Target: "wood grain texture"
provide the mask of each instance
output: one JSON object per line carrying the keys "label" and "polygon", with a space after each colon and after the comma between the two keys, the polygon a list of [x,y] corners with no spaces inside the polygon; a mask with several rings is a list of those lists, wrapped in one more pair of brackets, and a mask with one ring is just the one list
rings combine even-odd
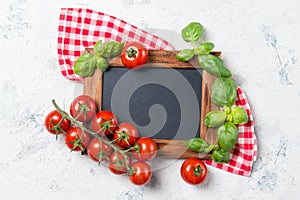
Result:
{"label": "wood grain texture", "polygon": [[[148,57],[147,64],[151,64],[151,67],[156,67],[160,68],[164,67],[169,68],[169,67],[174,68],[186,68],[190,69],[197,68],[201,68],[198,63],[198,62],[196,55],[191,61],[187,62],[182,62],[178,60],[177,61],[176,54],[180,51],[174,50],[149,50],[148,53]],[[124,67],[124,66],[121,61],[121,57],[113,58],[110,62],[110,66],[119,67]],[[213,55],[220,56],[222,52],[212,52]]]}
{"label": "wood grain texture", "polygon": [[85,77],[84,82],[84,94],[89,96],[93,98],[96,102],[98,110],[102,110],[102,75],[103,75],[102,71],[97,68],[96,69],[92,77]]}
{"label": "wood grain texture", "polygon": [[[206,114],[212,110],[218,108],[213,104],[212,104],[210,96],[212,87],[215,77],[207,72],[203,71],[202,76],[202,97],[201,104],[200,123],[200,137],[205,140],[209,144],[217,144],[217,128],[208,128],[204,125],[203,121]],[[160,50],[149,50],[149,53],[146,67],[171,68],[176,68],[197,69],[201,68],[198,63],[196,55],[190,62],[182,62],[177,60],[175,56],[179,51],[172,50],[168,51]],[[155,139],[159,149],[159,155],[164,156],[170,158],[186,158],[197,157],[201,159],[211,159],[211,154],[203,154],[191,151],[184,146],[182,140],[163,140]],[[90,96],[95,100],[99,111],[102,107],[102,72],[97,68],[94,75],[90,77],[86,77],[84,81],[84,94]],[[120,57],[110,60],[110,67],[124,67],[121,61]],[[212,52],[212,54],[221,57],[221,52]],[[90,53],[94,50],[89,49]]]}

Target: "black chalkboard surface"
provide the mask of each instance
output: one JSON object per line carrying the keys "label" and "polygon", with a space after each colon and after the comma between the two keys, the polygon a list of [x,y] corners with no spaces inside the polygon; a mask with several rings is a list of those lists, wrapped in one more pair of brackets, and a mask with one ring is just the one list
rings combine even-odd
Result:
{"label": "black chalkboard surface", "polygon": [[[174,139],[179,140],[184,140],[196,137],[200,137],[200,121],[201,105],[202,83],[202,70],[192,69],[153,68],[139,69],[132,73],[131,72],[130,78],[124,78],[129,69],[116,67],[112,67],[102,75],[102,110],[108,110],[117,111],[114,113],[118,116],[119,124],[129,119],[120,112],[118,113],[118,110],[127,109],[129,110],[130,116],[134,122],[139,127],[139,132],[140,136],[151,137],[155,139],[165,139],[170,140]],[[149,111],[152,106],[157,104],[163,107],[166,113],[166,120],[162,127],[154,133],[148,129],[144,130],[142,127],[149,125],[151,123],[151,119],[149,115]],[[185,114],[185,118],[182,122],[182,111],[185,107],[181,106],[179,101],[185,101],[190,98],[187,94],[183,99],[178,100],[175,93],[184,92],[183,84],[189,84],[192,90],[196,97],[197,104],[193,105],[198,109],[192,109],[189,114]],[[157,80],[157,77],[149,78],[148,82],[136,85],[136,81],[140,78],[142,74],[152,75],[154,69],[155,73],[164,74],[164,79],[168,81],[169,84],[176,86],[175,88],[169,88],[164,84],[159,84],[160,80]],[[182,79],[188,80],[184,83],[177,83],[180,81],[173,78],[174,70],[182,75]],[[188,121],[195,121],[194,116],[198,116],[198,123],[196,129],[188,125]],[[119,98],[118,99],[119,103],[115,103],[112,109],[112,96]],[[181,123],[185,124],[184,132],[178,132]],[[132,94],[128,94],[129,90],[134,92]],[[117,84],[121,79],[122,83]],[[116,92],[122,93],[117,95]],[[116,87],[123,87],[119,89]]]}
{"label": "black chalkboard surface", "polygon": [[[119,56],[111,60],[109,69],[103,73],[100,69],[96,69],[93,75],[84,79],[84,89],[83,93],[93,98],[97,105],[98,111],[105,110],[110,110],[116,114],[120,123],[127,121],[137,126],[140,136],[152,137],[158,146],[160,156],[171,158],[188,158],[197,157],[201,159],[211,159],[211,154],[194,152],[190,150],[183,144],[183,140],[198,137],[202,138],[209,144],[217,144],[217,129],[205,126],[203,120],[206,114],[213,110],[218,109],[212,102],[210,96],[215,77],[201,69],[196,56],[188,62],[182,62],[176,59],[177,50],[149,50],[148,55],[147,66],[137,70],[129,70],[123,66]],[[214,55],[220,57],[222,52],[210,52]],[[93,53],[93,48],[88,50]],[[90,123],[85,125],[90,128]]]}

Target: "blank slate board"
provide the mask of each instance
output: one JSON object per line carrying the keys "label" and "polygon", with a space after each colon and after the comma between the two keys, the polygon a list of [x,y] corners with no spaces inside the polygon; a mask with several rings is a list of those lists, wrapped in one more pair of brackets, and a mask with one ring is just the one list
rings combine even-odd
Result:
{"label": "blank slate board", "polygon": [[[183,145],[183,141],[195,137],[200,137],[205,140],[210,144],[217,144],[217,132],[215,128],[208,128],[203,124],[203,120],[206,114],[212,110],[217,109],[211,102],[210,93],[215,77],[201,70],[195,57],[191,62],[181,62],[177,60],[175,56],[178,51],[150,50],[147,63],[151,64],[150,68],[142,69],[143,70],[158,70],[176,70],[186,78],[193,89],[196,95],[199,106],[200,119],[196,133],[186,133],[177,135],[175,141],[173,134],[177,132],[180,121],[180,112],[179,103],[172,92],[167,88],[161,85],[153,83],[142,85],[130,96],[129,104],[121,105],[117,106],[126,106],[127,110],[129,105],[130,114],[135,123],[141,126],[149,124],[150,120],[148,113],[150,108],[153,104],[159,104],[163,106],[166,111],[168,116],[164,127],[156,134],[141,132],[141,136],[145,136],[152,137],[156,142],[158,146],[160,155],[172,158],[184,158],[197,157],[203,159],[211,159],[211,154],[203,154],[190,151]],[[110,69],[104,73],[97,69],[92,77],[85,78],[84,83],[84,94],[88,95],[95,99],[99,110],[111,110],[112,93],[121,77],[129,70],[122,65],[120,58],[116,58],[110,62]],[[133,79],[122,83],[123,87],[130,88],[134,83],[134,74]],[[220,56],[221,52],[214,52],[213,55]],[[199,68],[201,71],[199,74]]]}
{"label": "blank slate board", "polygon": [[[119,104],[115,105],[119,107],[129,106],[129,110],[131,117],[134,121],[134,122],[140,126],[145,126],[152,122],[148,114],[148,113],[151,106],[157,104],[161,105],[166,111],[167,116],[166,121],[163,127],[159,132],[154,134],[151,130],[139,131],[140,136],[145,137],[151,137],[154,139],[162,139],[171,140],[175,138],[180,140],[187,140],[196,137],[200,137],[200,121],[198,121],[197,128],[197,132],[191,132],[188,125],[183,133],[179,133],[175,136],[178,131],[180,123],[184,123],[181,120],[181,112],[180,105],[176,96],[171,90],[166,87],[156,83],[148,83],[143,85],[136,90],[129,99],[129,105],[121,99]],[[129,71],[129,69],[112,67],[103,74],[102,91],[102,110],[112,110],[111,100],[112,94],[116,86],[116,84],[123,75]],[[178,72],[186,79],[192,88],[194,94],[196,94],[197,100],[196,109],[193,109],[194,115],[199,115],[201,111],[202,75],[202,71],[198,71],[195,69],[174,69]],[[140,71],[133,72],[133,79],[128,79],[122,82],[122,86],[129,89],[125,91],[120,91],[124,93],[119,95],[123,97],[127,95],[127,91],[129,91],[135,81],[141,73],[149,74],[153,70],[159,71],[159,74],[163,72],[170,75],[163,78],[169,79],[172,84],[177,85],[176,92],[180,92],[182,86],[179,84],[177,79],[172,79],[172,69],[163,68],[159,69],[148,68],[138,69]],[[118,117],[120,122],[126,121],[119,113]],[[186,117],[189,122],[193,119],[188,118],[192,116],[191,114]],[[186,98],[190,98],[187,95]]]}

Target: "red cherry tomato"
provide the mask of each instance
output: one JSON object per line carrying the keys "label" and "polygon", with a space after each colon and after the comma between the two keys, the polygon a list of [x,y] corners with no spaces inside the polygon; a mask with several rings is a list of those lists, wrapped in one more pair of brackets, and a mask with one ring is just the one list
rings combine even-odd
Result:
{"label": "red cherry tomato", "polygon": [[127,122],[121,123],[115,131],[113,137],[117,145],[123,148],[127,148],[133,145],[134,145],[134,143],[138,137],[138,131],[136,127],[130,123]]}
{"label": "red cherry tomato", "polygon": [[157,153],[157,146],[153,139],[146,137],[142,137],[137,140],[134,146],[135,147],[132,151],[133,157],[138,160],[141,161],[148,161],[154,159]]}
{"label": "red cherry tomato", "polygon": [[[57,110],[53,110],[46,116],[44,124],[46,128],[48,131],[49,132],[53,134],[56,134],[56,130],[58,134],[62,134],[60,133],[65,132],[70,128],[71,123],[70,120],[66,119],[63,119],[62,121],[62,117],[61,115]],[[59,126],[55,126],[59,124],[60,123],[61,123]]]}
{"label": "red cherry tomato", "polygon": [[[101,142],[98,138],[95,138],[91,140],[88,146],[87,152],[89,157],[93,160],[97,162],[103,161],[108,159],[112,152],[112,148],[107,144],[105,142]],[[100,153],[100,149],[101,151],[103,153]],[[101,159],[101,160],[99,159],[100,157]]]}
{"label": "red cherry tomato", "polygon": [[112,112],[107,110],[103,110],[103,111],[98,112],[94,117],[91,122],[92,127],[93,131],[97,132],[100,137],[103,133],[104,134],[107,136],[113,134],[113,133],[117,127],[118,122],[116,117]]}
{"label": "red cherry tomato", "polygon": [[72,117],[81,122],[86,122],[90,121],[95,114],[96,112],[97,107],[95,101],[90,97],[86,95],[81,95],[79,96],[73,100],[70,106],[70,113]]}
{"label": "red cherry tomato", "polygon": [[110,158],[108,166],[111,172],[115,174],[123,174],[127,172],[127,170],[126,165],[130,167],[131,165],[131,158],[126,154],[127,155],[127,159],[125,159],[124,155],[123,155],[119,152],[113,152]]}
{"label": "red cherry tomato", "polygon": [[129,176],[130,181],[134,184],[139,186],[147,184],[151,179],[152,175],[152,172],[150,166],[146,163],[138,161],[132,164],[133,174]]}
{"label": "red cherry tomato", "polygon": [[208,171],[206,166],[200,159],[196,158],[190,158],[186,160],[185,160],[182,165],[181,168],[181,175],[184,181],[192,185],[197,185],[202,183],[206,179]]}
{"label": "red cherry tomato", "polygon": [[79,127],[75,126],[73,127],[71,127],[67,132],[65,136],[65,142],[67,147],[73,151],[78,151],[83,150],[87,147],[90,140],[90,136],[89,133],[86,132],[82,133],[82,131]]}
{"label": "red cherry tomato", "polygon": [[125,67],[130,68],[130,69],[135,68],[142,65],[146,63],[148,58],[148,51],[146,47],[142,44],[138,42],[134,41],[126,44],[123,49],[121,55],[121,60]]}

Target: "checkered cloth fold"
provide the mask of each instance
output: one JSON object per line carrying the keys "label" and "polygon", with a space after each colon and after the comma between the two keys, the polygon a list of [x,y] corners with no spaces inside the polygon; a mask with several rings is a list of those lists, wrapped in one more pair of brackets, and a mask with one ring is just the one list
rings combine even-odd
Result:
{"label": "checkered cloth fold", "polygon": [[[89,9],[75,8],[62,8],[60,12],[58,35],[58,56],[61,72],[63,76],[71,80],[82,82],[84,80],[75,74],[74,75],[73,66],[77,58],[84,52],[86,47],[92,47],[98,40],[102,39],[104,42],[109,40],[120,41],[124,38],[128,41],[134,40],[143,43],[150,49],[173,49],[170,43],[163,39],[155,35],[151,34],[115,17]],[[252,166],[254,161],[256,160],[257,148],[256,138],[254,132],[254,123],[252,113],[246,97],[241,88],[238,88],[237,93],[237,99],[234,105],[242,107],[247,111],[249,118],[249,122],[246,124],[238,126],[239,133],[238,137],[238,141],[234,149],[231,153],[231,161],[227,164],[218,164],[210,160],[205,160],[206,163],[213,166],[232,173],[246,176],[250,176]]]}
{"label": "checkered cloth fold", "polygon": [[97,41],[101,39],[105,42],[110,40],[121,42],[122,38],[126,38],[126,41],[130,41],[134,40],[142,43],[150,49],[162,50],[163,49],[172,49],[172,46],[165,40],[155,35],[147,33],[147,32],[127,23],[126,22],[115,17],[88,9],[76,8],[62,8],[60,13],[58,33],[58,55],[61,72],[63,76],[71,80],[83,82],[83,79],[75,74],[74,75],[73,66],[76,60],[85,50],[85,48],[94,46]]}

